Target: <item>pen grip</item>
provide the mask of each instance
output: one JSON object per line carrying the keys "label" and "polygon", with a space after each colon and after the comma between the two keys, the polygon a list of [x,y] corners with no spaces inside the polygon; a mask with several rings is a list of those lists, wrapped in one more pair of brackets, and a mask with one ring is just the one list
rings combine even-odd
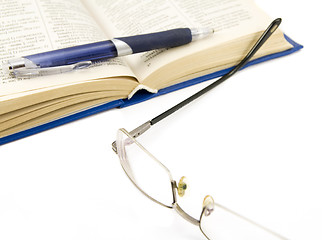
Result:
{"label": "pen grip", "polygon": [[192,40],[191,30],[188,28],[180,28],[161,32],[139,35],[127,37],[117,38],[116,39],[120,40],[128,44],[131,48],[134,53],[149,51],[155,49],[175,47],[190,43]]}

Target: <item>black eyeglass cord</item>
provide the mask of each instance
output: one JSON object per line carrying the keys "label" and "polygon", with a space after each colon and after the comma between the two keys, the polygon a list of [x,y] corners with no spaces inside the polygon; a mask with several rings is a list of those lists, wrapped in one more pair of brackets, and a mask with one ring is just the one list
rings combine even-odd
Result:
{"label": "black eyeglass cord", "polygon": [[279,26],[281,24],[282,20],[281,18],[277,18],[271,23],[258,40],[252,48],[240,63],[233,68],[233,69],[216,81],[198,92],[181,102],[164,112],[159,115],[151,120],[150,119],[150,124],[153,125],[170,115],[191,102],[209,91],[225,81],[246,65],[248,62],[260,48],[275,31]]}

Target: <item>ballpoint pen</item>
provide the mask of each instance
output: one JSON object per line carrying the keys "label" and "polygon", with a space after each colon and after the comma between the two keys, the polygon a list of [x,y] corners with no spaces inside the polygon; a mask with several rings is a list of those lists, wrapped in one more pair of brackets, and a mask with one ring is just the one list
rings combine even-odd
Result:
{"label": "ballpoint pen", "polygon": [[193,41],[201,39],[211,35],[214,31],[210,28],[179,28],[160,32],[126,37],[114,38],[114,39],[77,46],[61,49],[25,56],[9,60],[3,67],[11,76],[19,78],[27,78],[52,74],[67,72],[88,67],[96,61],[100,61],[115,57],[122,56],[158,49],[175,47],[187,44]]}

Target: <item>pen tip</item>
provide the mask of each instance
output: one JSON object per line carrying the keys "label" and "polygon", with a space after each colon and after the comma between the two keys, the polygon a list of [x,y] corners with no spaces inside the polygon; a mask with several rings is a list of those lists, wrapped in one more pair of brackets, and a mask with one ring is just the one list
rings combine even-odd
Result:
{"label": "pen tip", "polygon": [[214,29],[212,28],[193,28],[191,29],[192,41],[193,41],[197,40],[202,39],[209,36],[214,33]]}

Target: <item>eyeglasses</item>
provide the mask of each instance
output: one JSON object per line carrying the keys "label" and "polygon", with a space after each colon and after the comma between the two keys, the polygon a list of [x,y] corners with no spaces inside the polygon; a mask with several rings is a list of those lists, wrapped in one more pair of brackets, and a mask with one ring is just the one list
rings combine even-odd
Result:
{"label": "eyeglasses", "polygon": [[[218,239],[232,239],[231,232],[240,239],[286,239],[286,238],[227,208],[215,202],[210,195],[204,197],[201,214],[199,220],[193,217],[180,207],[177,196],[183,197],[188,187],[184,176],[177,183],[173,178],[170,170],[141,145],[136,139],[145,132],[152,126],[163,119],[215,87],[229,78],[246,64],[266,41],[271,36],[281,23],[280,18],[274,20],[264,32],[243,60],[233,69],[218,80],[190,97],[161,114],[130,132],[122,128],[118,130],[116,140],[112,144],[112,148],[119,157],[121,165],[126,174],[138,190],[151,200],[158,204],[167,208],[176,210],[178,214],[191,223],[199,227],[206,238],[211,240]],[[232,229],[224,233],[216,231],[222,226],[231,224],[235,222],[234,226],[238,225],[238,229]],[[153,178],[153,183],[150,182]]]}

